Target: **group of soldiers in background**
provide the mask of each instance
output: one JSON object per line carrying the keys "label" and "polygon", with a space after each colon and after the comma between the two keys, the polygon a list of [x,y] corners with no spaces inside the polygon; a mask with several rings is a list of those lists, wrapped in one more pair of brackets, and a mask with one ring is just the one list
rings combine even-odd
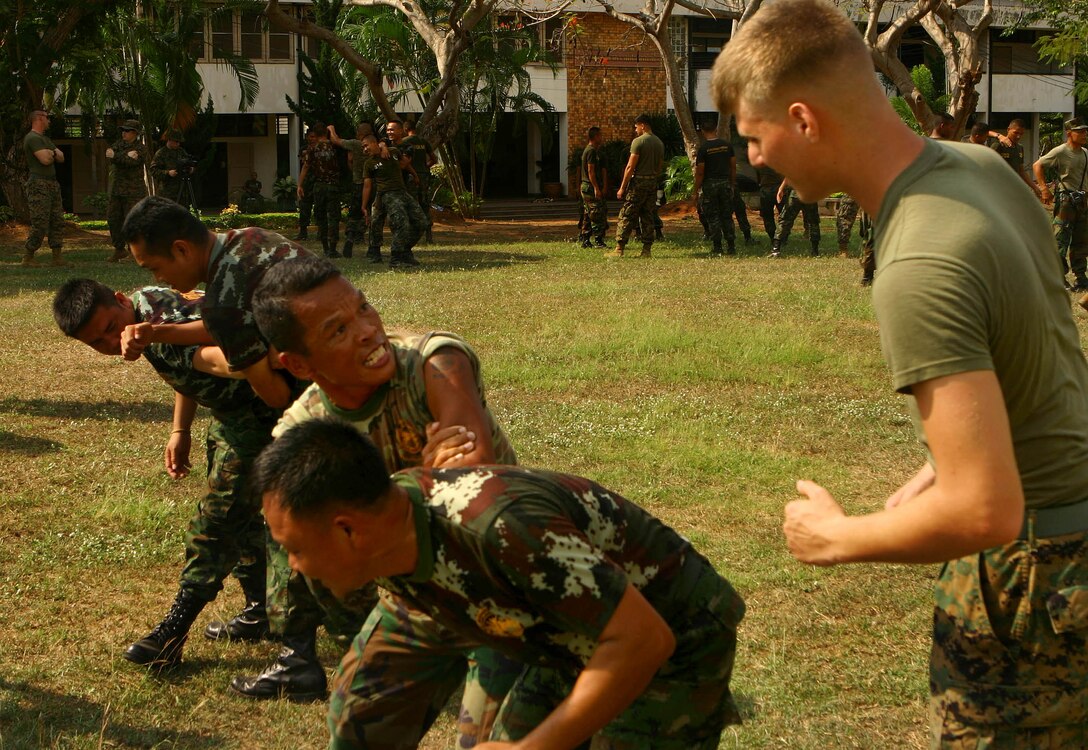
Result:
{"label": "group of soldiers in background", "polygon": [[[156,192],[190,208],[196,203],[190,180],[197,162],[180,146],[185,139],[179,130],[168,130],[165,135],[165,145],[157,150],[149,163],[147,148],[138,137],[142,126],[136,119],[126,119],[119,125],[119,137],[104,151],[109,167],[107,221],[114,252],[106,259],[112,263],[129,258],[129,252],[121,236],[121,228],[130,209],[140,200],[148,195],[145,173],[146,166],[155,182]],[[45,133],[51,116],[43,110],[35,110],[31,115],[31,129],[24,138],[23,146],[28,168],[27,196],[31,222],[31,230],[24,246],[23,265],[37,266],[34,256],[46,235],[51,246],[54,266],[69,266],[62,258],[63,209],[59,184],[56,178],[55,164],[64,162],[64,154]]]}
{"label": "group of soldiers in background", "polygon": [[[299,206],[299,230],[296,240],[307,240],[311,219],[315,220],[325,257],[352,257],[355,244],[367,243],[367,261],[377,264],[382,262],[381,247],[385,221],[389,221],[391,232],[390,268],[420,265],[411,250],[423,235],[432,242],[430,211],[431,190],[430,169],[436,162],[432,147],[427,140],[416,134],[414,126],[395,119],[385,125],[383,138],[379,139],[372,123],[359,122],[353,139],[341,138],[333,126],[317,122],[306,131],[306,145],[300,153],[301,169],[298,188]],[[344,163],[339,150],[347,152],[346,169],[350,170],[352,189],[346,200],[348,211],[344,245],[338,249],[342,193],[341,178]]]}

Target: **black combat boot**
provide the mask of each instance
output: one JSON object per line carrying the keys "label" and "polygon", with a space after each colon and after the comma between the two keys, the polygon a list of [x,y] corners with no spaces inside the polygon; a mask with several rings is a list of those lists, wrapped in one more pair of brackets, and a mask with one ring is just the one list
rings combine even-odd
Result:
{"label": "black combat boot", "polygon": [[723,254],[723,250],[720,238],[713,240],[713,246],[711,252],[711,256],[720,256]]}
{"label": "black combat boot", "polygon": [[342,257],[336,249],[336,240],[321,239],[324,254],[326,258],[333,259]]}
{"label": "black combat boot", "polygon": [[732,256],[736,255],[735,241],[730,241],[727,246],[726,254]]}
{"label": "black combat boot", "polygon": [[655,240],[663,240],[665,239],[662,228],[656,228],[655,231]]}
{"label": "black combat boot", "polygon": [[380,246],[378,247],[368,247],[366,258],[369,263],[375,264],[379,264],[383,262]]}
{"label": "black combat boot", "polygon": [[781,243],[777,240],[772,240],[772,248],[769,257],[775,258],[780,257]]}
{"label": "black combat boot", "polygon": [[351,258],[353,253],[353,241],[349,239],[350,240],[345,240],[343,247],[340,252],[344,258]]}
{"label": "black combat boot", "polygon": [[812,257],[816,257],[820,255],[819,245],[818,241],[811,244],[811,249],[810,254]]}
{"label": "black combat boot", "polygon": [[124,658],[134,663],[155,668],[161,670],[173,667],[180,663],[183,648],[186,642],[189,630],[196,617],[208,602],[199,598],[187,589],[181,588],[172,606],[164,618],[148,635],[129,646],[123,654]]}
{"label": "black combat boot", "polygon": [[298,233],[293,239],[299,241],[308,240],[308,227],[300,227]]}
{"label": "black combat boot", "polygon": [[283,645],[276,662],[254,677],[236,676],[231,683],[231,688],[242,695],[256,699],[269,699],[284,698],[297,702],[304,702],[324,700],[327,688],[326,674],[316,656],[316,629],[306,634],[284,637]]}
{"label": "black combat boot", "polygon": [[257,641],[268,638],[269,629],[265,603],[265,588],[263,580],[240,579],[247,603],[240,613],[227,622],[214,620],[207,625],[204,632],[205,637],[212,640],[228,639],[234,641]]}
{"label": "black combat boot", "polygon": [[591,245],[589,237],[580,239],[580,247],[584,249],[590,249]]}
{"label": "black combat boot", "polygon": [[604,248],[607,246],[604,241],[603,237],[596,237],[593,242],[594,247],[599,248]]}
{"label": "black combat boot", "polygon": [[392,253],[389,266],[392,269],[420,266],[420,262],[414,256],[411,250]]}

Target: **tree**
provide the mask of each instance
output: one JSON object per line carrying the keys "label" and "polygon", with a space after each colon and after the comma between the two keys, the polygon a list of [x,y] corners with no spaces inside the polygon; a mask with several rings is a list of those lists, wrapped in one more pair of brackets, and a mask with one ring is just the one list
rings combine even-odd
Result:
{"label": "tree", "polygon": [[1076,64],[1077,73],[1074,90],[1077,101],[1082,104],[1088,104],[1088,21],[1088,0],[1024,0],[1029,12],[1023,20],[1022,25],[1042,23],[1054,30],[1041,37],[1036,46],[1042,60],[1063,65]]}
{"label": "tree", "polygon": [[978,0],[917,0],[881,30],[882,14],[887,6],[886,0],[870,0],[868,18],[864,36],[877,68],[894,83],[916,119],[927,132],[935,126],[936,118],[933,109],[898,56],[898,48],[907,29],[916,24],[920,24],[942,52],[950,85],[949,110],[954,119],[956,137],[962,133],[967,120],[975,110],[978,100],[977,84],[981,79],[982,39],[992,20],[992,0],[981,0],[982,9],[973,24],[968,18],[968,6]]}

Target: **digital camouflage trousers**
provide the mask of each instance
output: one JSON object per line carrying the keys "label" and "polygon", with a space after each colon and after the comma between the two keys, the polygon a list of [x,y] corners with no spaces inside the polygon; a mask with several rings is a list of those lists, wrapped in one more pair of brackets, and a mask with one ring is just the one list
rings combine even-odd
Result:
{"label": "digital camouflage trousers", "polygon": [[419,240],[426,228],[426,219],[416,199],[405,190],[394,190],[381,193],[380,199],[384,207],[384,212],[391,228],[391,256],[396,257],[410,252]]}
{"label": "digital camouflage trousers", "polygon": [[703,182],[701,192],[701,204],[707,227],[707,233],[716,250],[720,250],[723,237],[729,246],[733,246],[735,241],[735,230],[733,222],[733,188],[728,179],[708,179]]}
{"label": "digital camouflage trousers", "polygon": [[597,198],[591,184],[584,181],[581,185],[581,197],[584,209],[583,223],[580,229],[580,239],[586,241],[592,238],[602,241],[608,228],[607,215],[607,204],[604,198]]}
{"label": "digital camouflage trousers", "polygon": [[946,563],[937,581],[930,672],[931,698],[931,747],[951,750],[1055,748],[1088,748],[1088,534],[1082,532],[1055,537],[1022,540]]}
{"label": "digital camouflage trousers", "polygon": [[55,251],[59,251],[63,244],[63,229],[64,225],[62,199],[59,183],[55,180],[48,180],[31,178],[26,181],[25,186],[31,223],[30,230],[24,246],[26,256],[31,258],[41,245],[44,238],[48,237],[49,246]]}
{"label": "digital camouflage trousers", "polygon": [[318,227],[318,238],[334,245],[339,241],[339,230],[341,215],[341,192],[338,184],[315,182],[313,188],[313,209],[315,222]]}

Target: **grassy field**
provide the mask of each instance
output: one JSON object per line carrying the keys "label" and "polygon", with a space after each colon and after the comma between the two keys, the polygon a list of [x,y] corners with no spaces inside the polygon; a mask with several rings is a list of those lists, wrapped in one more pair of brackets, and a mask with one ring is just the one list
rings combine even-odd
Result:
{"label": "grassy field", "polygon": [[[725,734],[722,748],[920,747],[924,744],[931,568],[888,565],[823,569],[798,564],[787,554],[780,531],[781,511],[799,477],[813,478],[829,487],[852,513],[873,510],[921,461],[902,399],[890,392],[867,291],[859,287],[857,258],[803,257],[805,243],[796,235],[788,258],[765,259],[766,241],[735,259],[709,259],[689,222],[673,221],[651,260],[606,260],[567,242],[527,239],[494,244],[495,227],[438,235],[441,245],[421,250],[422,270],[397,274],[355,261],[341,262],[382,313],[388,328],[455,330],[474,344],[484,364],[489,402],[507,428],[524,463],[587,475],[641,503],[693,540],[748,600],[733,686],[746,722]],[[271,645],[223,645],[198,636],[208,619],[232,615],[243,601],[235,581],[198,620],[181,669],[165,679],[151,678],[121,658],[122,649],[158,621],[173,597],[182,556],[181,532],[203,490],[201,466],[180,483],[167,479],[159,458],[169,432],[172,395],[147,366],[98,355],[57,332],[49,312],[53,290],[70,275],[89,275],[124,291],[152,281],[139,267],[105,264],[106,241],[72,250],[73,270],[19,268],[14,246],[0,248],[0,484],[0,748],[321,748],[325,737],[322,706],[247,702],[228,693],[231,675],[260,669],[274,652]],[[452,720],[447,715],[429,736],[425,748],[450,747]],[[334,642],[322,640],[322,656],[331,670],[339,656]]]}

